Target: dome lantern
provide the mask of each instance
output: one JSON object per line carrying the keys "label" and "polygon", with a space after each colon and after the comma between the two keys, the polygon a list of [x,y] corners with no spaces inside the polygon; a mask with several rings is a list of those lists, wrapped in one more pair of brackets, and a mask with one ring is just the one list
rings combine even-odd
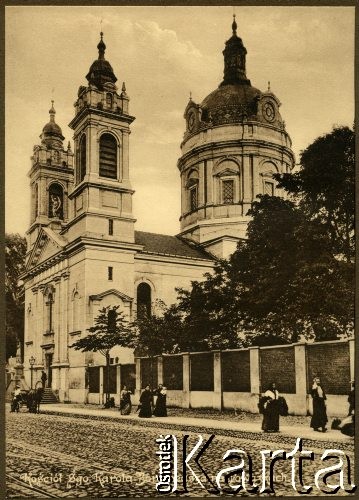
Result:
{"label": "dome lantern", "polygon": [[247,79],[246,74],[246,57],[247,51],[243,44],[242,39],[237,36],[237,25],[234,13],[233,17],[232,30],[232,37],[226,42],[224,52],[223,50],[224,60],[224,78],[221,85],[236,84],[241,84],[250,85],[250,80]]}

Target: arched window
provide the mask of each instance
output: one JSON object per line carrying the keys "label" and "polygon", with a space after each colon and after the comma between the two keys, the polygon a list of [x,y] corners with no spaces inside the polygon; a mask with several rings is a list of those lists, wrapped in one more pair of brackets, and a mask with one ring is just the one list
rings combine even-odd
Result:
{"label": "arched window", "polygon": [[80,329],[79,325],[80,325],[79,317],[80,313],[80,304],[79,293],[77,292],[73,294],[72,315],[72,330],[75,331],[79,331]]}
{"label": "arched window", "polygon": [[47,309],[47,332],[49,333],[53,332],[53,302],[54,304],[53,294],[51,293],[49,293],[47,297],[46,303]]}
{"label": "arched window", "polygon": [[116,323],[117,315],[117,311],[113,309],[110,309],[108,312],[107,320],[108,324],[108,331],[110,332],[114,332],[116,329]]}
{"label": "arched window", "polygon": [[214,178],[213,180],[215,196],[215,202],[218,204],[229,205],[237,203],[241,200],[240,171],[239,165],[234,160],[225,160],[214,166],[213,173]]}
{"label": "arched window", "polygon": [[106,133],[101,136],[100,140],[99,163],[99,176],[103,177],[115,179],[117,178],[117,142],[114,136]]}
{"label": "arched window", "polygon": [[151,288],[149,284],[143,282],[138,285],[137,290],[137,317],[142,318],[147,317],[151,315]]}
{"label": "arched window", "polygon": [[80,141],[79,152],[79,174],[78,181],[81,182],[84,178],[86,174],[86,136],[85,134],[81,137]]}
{"label": "arched window", "polygon": [[51,184],[49,191],[49,201],[48,208],[49,206],[48,214],[50,218],[56,218],[63,219],[63,190],[60,184]]}
{"label": "arched window", "polygon": [[199,180],[198,173],[196,170],[192,170],[189,174],[186,186],[188,191],[188,209],[189,211],[193,211],[197,209],[198,207],[198,190]]}

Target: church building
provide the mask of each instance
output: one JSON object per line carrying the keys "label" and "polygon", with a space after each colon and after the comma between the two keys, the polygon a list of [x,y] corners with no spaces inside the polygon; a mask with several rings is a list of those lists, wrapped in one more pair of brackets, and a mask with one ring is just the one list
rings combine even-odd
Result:
{"label": "church building", "polygon": [[[220,85],[199,104],[190,99],[184,113],[186,126],[178,166],[181,183],[180,233],[174,236],[137,231],[132,211],[133,190],[129,160],[131,116],[125,84],[119,89],[113,68],[105,57],[105,45],[102,32],[98,47],[98,57],[92,64],[86,76],[87,84],[79,87],[75,104],[75,114],[69,125],[73,130],[73,151],[69,142],[66,147],[60,126],[56,124],[54,102],[49,112],[50,120],[42,129],[40,145],[34,146],[29,175],[31,192],[31,221],[27,233],[28,249],[25,272],[22,277],[25,288],[25,359],[34,358],[33,372],[34,381],[39,380],[42,368],[48,374],[47,384],[61,401],[88,402],[87,367],[105,364],[102,354],[76,351],[70,347],[73,342],[86,335],[100,308],[117,304],[129,320],[154,310],[155,300],[160,299],[168,305],[176,301],[175,287],[189,288],[192,280],[202,280],[205,272],[211,272],[216,258],[226,258],[234,251],[239,240],[245,238],[249,208],[259,194],[284,195],[276,186],[272,173],[290,172],[294,165],[291,141],[279,112],[280,102],[270,89],[264,92],[253,87],[246,75],[246,49],[237,33],[237,23],[233,19],[232,34],[224,48],[224,77]],[[111,362],[116,365],[133,366],[134,358],[132,349],[118,347],[111,350]],[[25,370],[26,379],[30,386],[30,370]]]}

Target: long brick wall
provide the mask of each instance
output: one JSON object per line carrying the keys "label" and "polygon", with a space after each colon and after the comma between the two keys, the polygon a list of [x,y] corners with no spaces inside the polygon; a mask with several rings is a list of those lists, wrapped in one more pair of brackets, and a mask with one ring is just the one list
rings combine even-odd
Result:
{"label": "long brick wall", "polygon": [[348,343],[335,344],[330,343],[326,344],[313,344],[307,345],[306,354],[307,352],[307,391],[309,394],[314,376],[319,376],[327,394],[347,395],[349,388],[350,378],[349,348]]}
{"label": "long brick wall", "polygon": [[274,382],[281,393],[285,393],[292,394],[296,393],[295,360],[294,346],[287,346],[289,347],[267,348],[260,349],[260,378],[262,393],[268,388],[268,385]]}

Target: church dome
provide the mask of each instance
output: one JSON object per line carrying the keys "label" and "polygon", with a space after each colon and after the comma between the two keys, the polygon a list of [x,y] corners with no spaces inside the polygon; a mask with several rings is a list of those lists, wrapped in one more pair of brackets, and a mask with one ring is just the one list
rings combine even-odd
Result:
{"label": "church dome", "polygon": [[59,125],[54,122],[51,122],[51,121],[45,125],[43,129],[43,133],[46,134],[53,135],[57,135],[62,136],[62,131]]}
{"label": "church dome", "polygon": [[89,83],[95,85],[99,90],[103,90],[104,83],[110,83],[114,84],[117,80],[112,67],[110,63],[104,57],[106,46],[103,40],[103,32],[100,33],[101,39],[97,46],[99,53],[98,59],[93,62],[86,77]]}
{"label": "church dome", "polygon": [[225,118],[226,114],[234,114],[250,116],[256,114],[258,100],[262,94],[261,91],[247,84],[236,83],[234,84],[230,84],[222,85],[212,92],[204,99],[200,105],[203,111],[203,119],[208,119],[216,123],[220,121],[222,116],[225,122]]}
{"label": "church dome", "polygon": [[50,116],[50,120],[43,128],[41,138],[43,143],[49,146],[62,146],[62,141],[64,140],[64,136],[62,135],[62,131],[59,125],[55,121],[55,116],[56,112],[54,108],[54,101],[52,101],[52,105],[49,111]]}

